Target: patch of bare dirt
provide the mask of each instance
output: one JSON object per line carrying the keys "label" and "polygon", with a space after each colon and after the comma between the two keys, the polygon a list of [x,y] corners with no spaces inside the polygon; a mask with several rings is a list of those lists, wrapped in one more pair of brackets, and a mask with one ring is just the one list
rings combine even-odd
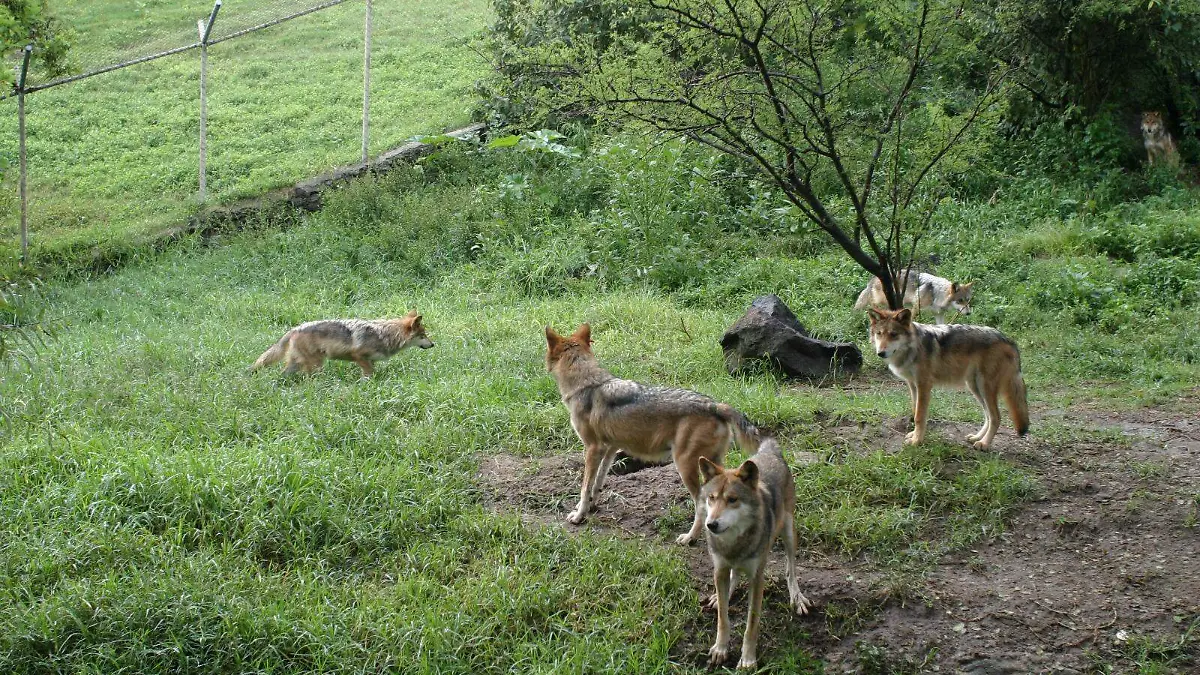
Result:
{"label": "patch of bare dirt", "polygon": [[[775,646],[803,639],[832,672],[862,672],[862,644],[881,646],[910,672],[964,673],[969,675],[1090,672],[1096,660],[1133,668],[1121,655],[1142,638],[1173,642],[1200,613],[1200,419],[1179,412],[1147,409],[1121,414],[1046,411],[1038,417],[1057,418],[1072,429],[1096,429],[1095,440],[1038,439],[1018,439],[1011,429],[1002,429],[994,446],[1008,459],[1040,478],[1043,497],[1023,507],[1000,537],[944,558],[906,602],[880,597],[881,572],[857,561],[827,559],[814,552],[800,555],[802,588],[816,609],[806,618],[789,615],[781,554],[772,559],[760,653],[769,662]],[[690,524],[692,504],[672,464],[608,477],[597,509],[585,525],[666,547]],[[577,529],[564,521],[579,495],[582,454],[531,459],[500,455],[482,459],[480,477],[494,509],[519,513],[528,523]],[[830,442],[852,449],[899,448],[907,422],[901,419],[876,426],[831,421],[824,434]],[[681,659],[701,664],[711,636],[713,617],[698,610],[694,636],[679,647]],[[711,567],[703,543],[683,551],[696,580],[697,600],[711,591]],[[963,442],[975,425],[931,424],[931,433]],[[1200,673],[1200,661],[1179,658],[1166,672]]]}

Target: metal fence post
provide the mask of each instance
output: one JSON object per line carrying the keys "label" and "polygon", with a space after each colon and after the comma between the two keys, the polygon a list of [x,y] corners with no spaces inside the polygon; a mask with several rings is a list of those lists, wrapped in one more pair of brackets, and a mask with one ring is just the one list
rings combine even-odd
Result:
{"label": "metal fence post", "polygon": [[365,165],[368,161],[369,131],[370,81],[372,25],[373,21],[373,7],[372,0],[365,0],[364,56],[363,110],[362,115],[362,161]]}
{"label": "metal fence post", "polygon": [[198,30],[200,37],[201,63],[200,76],[200,133],[199,156],[199,198],[201,203],[206,202],[207,126],[207,101],[206,92],[208,44],[212,29],[223,0],[216,0],[207,23],[202,20],[198,20]]}
{"label": "metal fence post", "polygon": [[20,263],[25,265],[28,255],[28,214],[27,191],[27,171],[25,89],[28,68],[33,48],[33,44],[28,44],[23,49],[23,56],[16,86],[18,95],[19,153],[19,190],[20,212]]}

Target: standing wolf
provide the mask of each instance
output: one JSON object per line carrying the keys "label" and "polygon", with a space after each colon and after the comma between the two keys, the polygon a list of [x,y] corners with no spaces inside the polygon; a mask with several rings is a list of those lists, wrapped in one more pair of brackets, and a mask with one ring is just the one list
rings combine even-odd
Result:
{"label": "standing wolf", "polygon": [[[968,316],[971,312],[970,304],[973,293],[973,282],[962,284],[952,282],[947,279],[923,272],[917,274],[916,284],[910,282],[911,271],[902,272],[903,292],[903,302],[914,307],[918,311],[927,307],[931,310],[938,324],[945,324],[944,315],[954,310]],[[860,294],[853,308],[860,311],[873,307],[887,307],[887,300],[879,277],[873,277],[867,286]]]}
{"label": "standing wolf", "polygon": [[1024,436],[1030,427],[1025,384],[1021,374],[1019,349],[1013,341],[994,328],[972,325],[952,325],[934,326],[913,322],[910,310],[904,309],[894,311],[869,309],[871,340],[878,356],[886,361],[891,371],[907,383],[914,408],[914,430],[905,437],[905,444],[919,445],[924,440],[928,407],[934,385],[968,388],[983,408],[985,422],[979,432],[968,437],[979,450],[990,446],[1000,422],[998,396],[1004,395],[1018,435]]}
{"label": "standing wolf", "polygon": [[646,386],[629,380],[619,379],[600,366],[591,350],[590,327],[584,322],[573,335],[563,337],[547,325],[545,332],[547,342],[546,367],[556,381],[563,402],[570,412],[571,424],[584,446],[585,462],[579,503],[566,519],[575,525],[584,521],[619,450],[644,461],[661,462],[672,457],[682,480],[695,502],[695,516],[691,529],[677,538],[677,543],[687,545],[699,537],[703,526],[704,504],[699,498],[700,480],[698,461],[703,458],[721,461],[733,439],[743,448],[757,447],[758,432],[742,413],[729,406],[688,390]]}
{"label": "standing wolf", "polygon": [[1144,146],[1147,152],[1147,160],[1150,165],[1161,164],[1177,168],[1180,158],[1172,137],[1168,130],[1161,113],[1156,111],[1145,111],[1143,115],[1141,126],[1143,136]]}
{"label": "standing wolf", "polygon": [[250,369],[255,370],[287,358],[285,373],[292,374],[300,370],[310,373],[321,367],[326,359],[353,360],[361,369],[363,378],[369,378],[373,372],[372,362],[385,359],[410,346],[428,349],[436,345],[427,337],[421,316],[414,309],[403,318],[374,320],[352,319],[338,319],[307,322],[288,331],[282,338],[259,357]]}
{"label": "standing wolf", "polygon": [[789,600],[798,614],[808,613],[808,601],[801,592],[797,579],[796,558],[796,537],[793,519],[795,504],[794,479],[775,439],[764,439],[756,454],[735,470],[728,470],[703,457],[698,461],[704,483],[701,491],[708,513],[706,521],[708,544],[713,563],[715,591],[708,604],[717,609],[718,620],[716,641],[709,652],[711,666],[721,665],[728,657],[729,628],[729,600],[740,576],[749,580],[749,609],[738,668],[755,668],[757,664],[757,645],[761,615],[765,572],[772,542],[781,535],[785,544]]}

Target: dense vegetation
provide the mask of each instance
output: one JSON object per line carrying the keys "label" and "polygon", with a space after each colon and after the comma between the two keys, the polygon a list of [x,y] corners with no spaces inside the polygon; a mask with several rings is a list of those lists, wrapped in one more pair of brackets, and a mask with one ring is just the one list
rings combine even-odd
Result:
{"label": "dense vegetation", "polygon": [[[681,498],[643,538],[558,528],[579,485],[563,482],[549,502],[528,505],[538,523],[495,509],[479,466],[492,455],[547,461],[580,451],[557,392],[542,364],[544,324],[566,329],[590,320],[600,361],[622,376],[698,390],[729,402],[779,434],[788,452],[813,451],[822,461],[796,470],[800,539],[808,555],[858,563],[881,578],[872,598],[925,602],[924,577],[943,556],[1002,533],[1011,514],[1046,489],[1020,452],[980,453],[936,432],[926,446],[893,450],[834,437],[831,425],[880,427],[908,413],[908,395],[871,356],[861,377],[818,387],[781,381],[768,371],[736,380],[724,372],[717,339],[756,295],[776,292],[818,336],[866,344],[865,319],[850,307],[868,276],[820,231],[812,229],[773,183],[730,155],[559,105],[528,57],[578,35],[643,40],[647,24],[623,2],[499,1],[493,44],[502,67],[478,106],[517,129],[557,126],[485,146],[450,141],[416,166],[357,181],[331,194],[320,214],[269,211],[238,233],[188,238],[161,251],[137,237],[155,224],[121,209],[191,178],[166,145],[190,142],[191,134],[162,133],[163,151],[88,177],[62,172],[61,226],[43,253],[66,265],[79,260],[101,231],[69,227],[90,209],[106,214],[108,244],[141,253],[109,273],[50,279],[31,306],[26,285],[1,289],[0,325],[43,320],[56,334],[44,344],[18,344],[29,359],[8,361],[0,388],[0,672],[18,672],[698,672],[709,623],[686,555],[668,543],[691,509]],[[1021,345],[1038,443],[1078,442],[1088,431],[1040,412],[1081,403],[1108,410],[1162,403],[1194,392],[1200,365],[1200,192],[1174,171],[1142,169],[1129,121],[1142,104],[1127,88],[1099,94],[1079,84],[1062,61],[1028,47],[1027,76],[1049,88],[1035,93],[1015,83],[976,126],[940,182],[945,189],[920,238],[920,261],[946,277],[977,282],[972,320],[1001,328]],[[244,370],[285,328],[316,317],[391,315],[420,308],[438,348],[396,356],[365,382],[351,364],[333,362],[316,376],[292,379]],[[1128,63],[1185,80],[1192,12],[1188,3],[1155,3],[1143,14],[1111,2],[1038,5],[978,26],[980,45],[1015,50],[1044,31],[1071,31],[1118,11]],[[805,624],[782,627],[764,661],[779,672],[822,672]],[[462,99],[464,69],[431,102],[422,86],[414,104],[443,117],[475,103]],[[977,423],[980,414],[968,395],[937,393],[933,410],[937,420]],[[321,146],[337,111],[305,101],[301,146]],[[849,636],[871,610],[831,604],[821,610],[829,635]],[[145,110],[160,110],[175,85],[168,63],[143,81]],[[308,154],[261,181],[220,183],[228,196],[245,194],[324,160]],[[1186,153],[1191,137],[1187,94],[1161,89]],[[320,22],[301,40],[269,57],[285,60],[324,41]],[[263,134],[247,133],[243,155],[284,156]],[[280,70],[248,60],[241,62],[248,88]],[[1161,661],[1191,659],[1195,640],[1186,633]],[[150,189],[141,180],[151,174],[177,177]],[[420,55],[453,49],[426,43]]]}
{"label": "dense vegetation", "polygon": [[[692,660],[675,652],[696,616],[696,597],[680,554],[670,547],[522,525],[484,509],[474,471],[481,456],[576,454],[577,447],[552,382],[543,372],[541,326],[592,321],[601,360],[623,375],[699,389],[731,402],[782,433],[789,448],[818,450],[828,462],[801,472],[801,537],[808,550],[863,558],[893,573],[901,595],[942,552],[999,530],[1006,514],[1035,492],[1037,479],[1000,456],[967,452],[954,440],[890,455],[875,449],[829,451],[819,419],[876,421],[905,412],[907,395],[884,380],[868,389],[788,387],[768,375],[735,381],[724,374],[716,338],[756,293],[777,292],[820,334],[863,342],[863,320],[849,306],[865,279],[826,241],[794,232],[771,192],[712,153],[683,145],[580,137],[578,159],[569,152],[445,150],[416,169],[356,184],[336,195],[326,210],[285,232],[242,233],[213,248],[201,241],[96,281],[53,288],[48,299],[61,332],[30,364],[9,369],[0,390],[11,418],[3,453],[0,668],[21,673],[53,667],[88,670],[374,669],[391,665],[420,673],[561,669],[661,672]],[[1034,406],[1101,397],[1111,406],[1167,397],[1195,382],[1199,226],[1193,193],[1179,189],[1135,205],[1087,207],[1078,195],[1048,188],[993,205],[956,204],[943,210],[929,247],[952,277],[981,279],[977,316],[1008,331],[1022,344]],[[345,363],[295,383],[243,370],[285,327],[314,316],[387,314],[421,308],[440,347],[430,352],[401,354],[366,383]],[[939,419],[978,419],[965,396],[940,395]],[[771,664],[813,667],[803,639],[796,637]],[[664,533],[688,515],[683,504],[662,516]],[[1039,436],[1071,438],[1072,429],[1047,423]],[[558,486],[564,504],[578,486]]]}

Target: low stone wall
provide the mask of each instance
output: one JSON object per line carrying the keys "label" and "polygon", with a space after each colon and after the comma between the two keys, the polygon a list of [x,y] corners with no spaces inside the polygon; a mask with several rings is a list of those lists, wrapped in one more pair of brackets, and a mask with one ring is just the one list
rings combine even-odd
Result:
{"label": "low stone wall", "polygon": [[[301,211],[313,212],[321,209],[323,193],[347,181],[372,172],[384,173],[398,166],[409,164],[434,151],[433,145],[417,142],[411,142],[385,152],[370,161],[337,168],[329,172],[300,182],[292,186],[274,190],[258,196],[208,208],[190,217],[186,223],[156,231],[118,245],[100,247],[84,243],[80,249],[65,248],[50,255],[35,251],[37,269],[42,275],[69,278],[78,274],[105,273],[119,268],[129,259],[136,259],[147,252],[164,250],[180,239],[189,236],[198,235],[216,240],[222,235],[266,224],[271,227],[286,227],[297,220]],[[445,133],[456,138],[465,138],[481,134],[486,130],[486,124],[478,123]]]}
{"label": "low stone wall", "polygon": [[[370,161],[336,168],[328,172],[302,181],[289,188],[278,189],[259,196],[223,205],[211,207],[192,217],[186,225],[171,228],[151,237],[154,243],[166,243],[182,235],[195,234],[210,236],[240,229],[254,218],[270,214],[278,215],[281,210],[295,209],[310,212],[318,211],[322,207],[323,193],[339,185],[369,173],[384,173],[398,166],[411,164],[421,157],[433,153],[434,145],[418,142],[410,142],[385,152]],[[458,138],[469,138],[483,133],[487,126],[482,123],[476,123],[444,134]]]}
{"label": "low stone wall", "polygon": [[[323,192],[340,183],[362,176],[368,172],[385,172],[399,164],[410,164],[419,158],[432,152],[434,146],[418,142],[411,142],[383,153],[373,160],[337,168],[329,172],[298,183],[291,189],[288,200],[292,206],[307,211],[315,211],[320,209],[322,201],[321,196]],[[457,138],[466,138],[480,134],[484,131],[486,124],[476,123],[445,134]]]}

